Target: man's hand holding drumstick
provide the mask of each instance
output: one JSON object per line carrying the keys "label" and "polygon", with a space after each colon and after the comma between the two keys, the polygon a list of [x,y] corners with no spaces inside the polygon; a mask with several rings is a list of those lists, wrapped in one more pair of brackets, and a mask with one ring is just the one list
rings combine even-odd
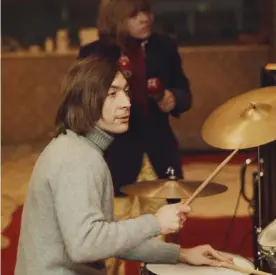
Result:
{"label": "man's hand holding drumstick", "polygon": [[[223,266],[223,264],[233,265],[233,257],[226,255],[220,253],[214,249],[209,245],[202,245],[193,248],[187,249],[180,248],[179,262],[186,263],[194,265],[207,265],[220,267],[218,266]],[[237,149],[231,153],[210,175],[196,190],[186,201],[179,203],[187,207],[198,195],[216,175],[219,173],[238,151]],[[183,224],[186,220],[186,215],[182,220],[181,227],[183,227]]]}

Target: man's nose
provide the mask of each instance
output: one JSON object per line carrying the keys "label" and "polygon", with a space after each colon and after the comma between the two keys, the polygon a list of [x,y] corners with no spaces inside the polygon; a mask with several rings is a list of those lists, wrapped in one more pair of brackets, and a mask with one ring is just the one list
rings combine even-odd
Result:
{"label": "man's nose", "polygon": [[124,92],[120,93],[119,101],[120,103],[120,107],[126,108],[130,108],[131,105],[129,96]]}
{"label": "man's nose", "polygon": [[148,23],[150,19],[150,15],[148,13],[144,12],[140,12],[138,16],[140,24],[141,23]]}

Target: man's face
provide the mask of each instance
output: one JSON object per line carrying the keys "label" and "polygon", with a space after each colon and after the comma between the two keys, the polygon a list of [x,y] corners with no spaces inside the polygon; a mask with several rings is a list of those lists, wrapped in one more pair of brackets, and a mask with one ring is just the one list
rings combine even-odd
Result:
{"label": "man's face", "polygon": [[118,72],[113,81],[108,92],[108,95],[104,102],[102,112],[102,116],[97,124],[101,129],[113,133],[123,133],[127,131],[129,127],[130,106],[131,106],[128,94],[129,87],[127,82],[122,73]]}
{"label": "man's face", "polygon": [[152,32],[153,16],[151,13],[143,12],[139,12],[137,15],[128,19],[128,26],[129,34],[133,37],[137,39],[146,39],[150,36]]}

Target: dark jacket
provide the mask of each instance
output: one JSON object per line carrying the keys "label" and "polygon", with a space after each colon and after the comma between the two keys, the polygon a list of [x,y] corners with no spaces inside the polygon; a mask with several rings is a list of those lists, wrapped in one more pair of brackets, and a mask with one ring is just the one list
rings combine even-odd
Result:
{"label": "dark jacket", "polygon": [[[178,144],[175,138],[169,123],[169,114],[161,111],[156,103],[152,98],[148,98],[148,114],[145,118],[141,113],[139,107],[132,102],[129,131],[124,134],[116,136],[115,140],[107,152],[106,159],[110,169],[113,178],[115,190],[115,195],[122,195],[119,190],[121,186],[135,182],[141,168],[141,164],[143,153],[147,153],[156,172],[160,179],[165,177],[168,166],[173,166],[178,177],[182,177],[181,165]],[[182,64],[181,59],[178,53],[177,47],[173,41],[166,37],[158,34],[153,34],[148,40],[145,48],[146,62],[146,71],[147,79],[155,77],[160,79],[165,88],[173,92],[176,99],[176,107],[171,113],[174,117],[178,117],[190,108],[192,99],[189,87],[189,82],[182,70]],[[120,49],[117,45],[111,46],[107,46],[99,40],[82,47],[79,53],[79,58],[84,58],[92,54],[109,57],[117,61],[121,54]]]}

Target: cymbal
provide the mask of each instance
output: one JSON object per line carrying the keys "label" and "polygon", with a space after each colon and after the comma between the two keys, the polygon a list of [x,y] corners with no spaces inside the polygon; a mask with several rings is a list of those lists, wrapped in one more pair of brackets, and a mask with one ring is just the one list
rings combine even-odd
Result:
{"label": "cymbal", "polygon": [[[161,179],[163,180],[146,181],[142,181],[137,183],[124,186],[121,189],[122,192],[128,195],[138,196],[152,198],[175,199],[179,198],[180,199],[188,199],[191,195],[197,188],[202,182],[198,181],[190,181],[175,179],[177,180],[167,179]],[[227,187],[221,184],[215,183],[209,183],[205,188],[199,195],[198,197],[204,197],[222,193],[228,189]]]}
{"label": "cymbal", "polygon": [[253,90],[233,98],[229,100],[224,104],[217,108],[206,120],[202,128],[202,137],[211,146],[223,149],[242,149],[255,147],[274,141],[276,138],[276,86],[272,86]]}

